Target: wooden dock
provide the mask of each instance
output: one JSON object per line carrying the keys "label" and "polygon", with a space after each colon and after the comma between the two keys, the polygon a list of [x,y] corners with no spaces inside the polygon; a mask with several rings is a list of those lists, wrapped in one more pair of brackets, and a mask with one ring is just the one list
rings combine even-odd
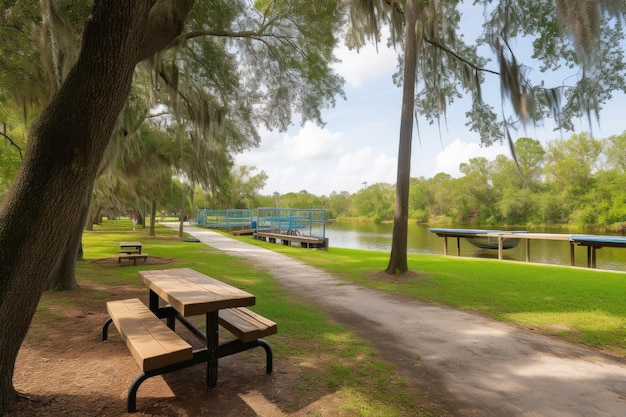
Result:
{"label": "wooden dock", "polygon": [[277,243],[278,240],[284,245],[289,245],[293,242],[300,243],[301,247],[306,248],[313,248],[327,250],[328,248],[328,238],[324,238],[312,236],[307,236],[287,234],[267,232],[256,232],[254,235],[254,239],[266,241],[273,243]]}
{"label": "wooden dock", "polygon": [[444,238],[444,255],[448,255],[448,238],[456,238],[457,256],[460,256],[460,239],[485,238],[485,237],[497,239],[498,243],[497,247],[499,260],[504,259],[504,242],[508,239],[516,239],[525,240],[526,262],[531,262],[531,240],[555,240],[568,242],[570,249],[570,265],[575,266],[575,246],[587,246],[587,267],[592,268],[596,268],[597,250],[603,247],[611,247],[626,248],[626,237],[620,236],[590,235],[562,234],[538,233],[530,233],[523,231],[509,231],[478,229],[450,229],[432,228],[428,230]]}

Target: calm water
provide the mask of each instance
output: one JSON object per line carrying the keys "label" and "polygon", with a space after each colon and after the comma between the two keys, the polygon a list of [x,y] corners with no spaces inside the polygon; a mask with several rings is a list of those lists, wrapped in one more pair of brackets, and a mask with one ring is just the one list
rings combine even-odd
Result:
{"label": "calm water", "polygon": [[[328,222],[326,226],[326,235],[329,239],[329,247],[336,247],[385,251],[390,251],[392,235],[392,224],[387,224]],[[570,250],[569,243],[565,241],[532,240],[530,244],[531,248],[531,262],[564,265],[570,265]],[[408,232],[408,251],[414,253],[443,254],[443,239],[428,231],[428,226],[414,224],[410,224]],[[626,271],[626,248],[602,248],[597,251],[597,268],[611,270]],[[497,259],[497,250],[481,250],[468,243],[465,239],[461,239],[461,256],[473,256]],[[505,259],[521,261],[525,261],[526,257],[524,240],[517,247],[504,252]],[[575,258],[576,266],[587,267],[587,256],[586,247],[575,247]],[[456,238],[448,238],[448,256],[456,256]],[[538,233],[572,233],[563,230],[542,228],[528,231]]]}

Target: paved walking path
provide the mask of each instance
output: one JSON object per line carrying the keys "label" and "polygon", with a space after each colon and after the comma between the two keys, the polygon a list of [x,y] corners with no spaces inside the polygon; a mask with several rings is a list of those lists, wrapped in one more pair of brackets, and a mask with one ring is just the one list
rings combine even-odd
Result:
{"label": "paved walking path", "polygon": [[423,386],[441,394],[457,416],[501,417],[508,416],[539,417],[598,417],[603,416],[626,417],[626,360],[609,356],[592,349],[546,337],[476,315],[362,287],[339,280],[327,273],[278,253],[232,239],[203,228],[186,227],[185,231],[217,250],[251,259],[254,265],[269,272],[286,288],[299,294],[325,309],[331,317],[371,342],[384,358],[397,364],[401,372]]}

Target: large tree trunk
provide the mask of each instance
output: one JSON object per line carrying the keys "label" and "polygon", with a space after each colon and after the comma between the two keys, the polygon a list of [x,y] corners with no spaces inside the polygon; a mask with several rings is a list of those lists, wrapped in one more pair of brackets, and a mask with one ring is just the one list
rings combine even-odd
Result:
{"label": "large tree trunk", "polygon": [[99,164],[130,88],[134,69],[140,55],[149,11],[154,2],[147,0],[108,0],[95,2],[92,14],[88,17],[81,50],[76,63],[59,91],[32,128],[24,162],[15,180],[0,207],[0,324],[0,415],[4,415],[13,406],[17,396],[12,382],[16,358],[50,274],[59,260],[79,221],[77,215],[92,187]]}
{"label": "large tree trunk", "polygon": [[77,289],[78,285],[75,274],[75,269],[79,251],[81,247],[82,233],[88,212],[89,208],[86,201],[81,207],[79,221],[75,222],[74,229],[70,235],[64,251],[59,258],[56,266],[51,274],[50,274],[47,287],[51,290],[70,290]]}
{"label": "large tree trunk", "polygon": [[416,34],[417,12],[414,0],[407,0],[405,8],[405,19],[406,29],[403,90],[397,172],[396,195],[391,253],[386,272],[392,274],[402,273],[408,271],[407,254],[409,195],[411,163],[411,152],[413,128],[413,116],[415,100],[415,90],[417,59],[417,39]]}
{"label": "large tree trunk", "polygon": [[93,189],[91,189],[88,194],[83,204],[78,216],[79,220],[75,226],[75,230],[72,232],[66,248],[59,260],[55,269],[49,278],[48,289],[60,291],[63,290],[71,290],[79,288],[75,273],[77,260],[82,259],[82,241],[83,231],[88,220]]}

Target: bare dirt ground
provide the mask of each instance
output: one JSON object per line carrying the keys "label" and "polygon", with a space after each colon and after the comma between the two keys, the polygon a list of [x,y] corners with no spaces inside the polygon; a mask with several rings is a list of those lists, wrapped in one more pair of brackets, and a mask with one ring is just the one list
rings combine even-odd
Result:
{"label": "bare dirt ground", "polygon": [[[113,325],[109,330],[109,341],[101,342],[101,327],[108,317],[104,301],[97,296],[103,290],[108,299],[138,297],[147,302],[146,292],[133,287],[114,287],[87,283],[75,292],[45,293],[40,309],[47,310],[45,314],[38,312],[18,356],[14,378],[14,386],[24,396],[18,403],[17,409],[8,415],[14,417],[53,417],[66,415],[88,417],[133,416],[137,417],[224,416],[242,417],[251,416],[273,417],[280,416],[333,416],[342,415],[337,409],[335,396],[330,392],[312,401],[298,402],[302,395],[293,392],[300,366],[274,356],[274,374],[265,375],[265,353],[261,348],[219,360],[218,388],[208,388],[197,381],[205,381],[206,368],[200,365],[149,379],[138,388],[137,413],[126,413],[126,396],[128,387],[139,373],[139,369]],[[99,260],[103,267],[118,267],[116,259]],[[168,260],[152,258],[147,262],[167,264]],[[278,405],[294,410],[288,413],[282,412]]]}

